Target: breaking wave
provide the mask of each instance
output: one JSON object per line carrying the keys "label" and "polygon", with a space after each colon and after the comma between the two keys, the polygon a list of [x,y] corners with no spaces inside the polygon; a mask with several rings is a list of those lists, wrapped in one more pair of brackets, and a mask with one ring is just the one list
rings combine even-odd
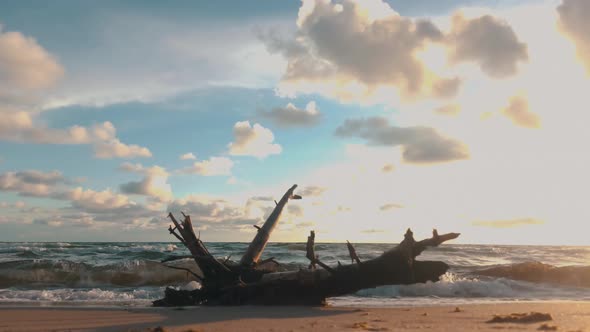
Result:
{"label": "breaking wave", "polygon": [[94,288],[82,289],[78,288],[74,289],[44,289],[40,290],[8,289],[0,289],[0,303],[7,304],[51,303],[52,304],[75,304],[82,303],[86,305],[90,304],[105,305],[148,305],[154,300],[160,297],[164,290],[162,287],[146,287],[138,289],[112,289]]}
{"label": "breaking wave", "polygon": [[384,286],[358,291],[355,296],[366,297],[389,298],[420,297],[435,298],[459,298],[474,299],[483,298],[529,300],[548,300],[560,298],[568,298],[574,300],[590,300],[590,290],[582,288],[558,288],[545,284],[539,284],[502,278],[492,279],[493,278],[462,277],[448,272],[436,283],[430,282],[421,284]]}
{"label": "breaking wave", "polygon": [[[16,287],[20,286],[27,287],[55,287],[59,286],[72,287],[121,286],[161,286],[182,284],[192,280],[191,276],[185,271],[167,268],[158,262],[146,261],[127,261],[123,263],[99,266],[94,266],[89,264],[67,261],[29,260],[20,260],[0,263],[0,288]],[[182,266],[196,271],[196,264],[188,260],[182,262]]]}
{"label": "breaking wave", "polygon": [[[191,255],[182,245],[166,242],[142,243],[136,242],[86,243],[0,242],[0,304],[13,303],[47,303],[51,304],[74,303],[109,305],[146,305],[162,296],[166,286],[185,287],[194,278],[185,271],[167,268],[158,262],[171,256]],[[419,259],[444,261],[451,266],[450,272],[437,283],[385,286],[359,291],[355,295],[330,299],[338,305],[349,303],[357,305],[418,305],[446,303],[528,300],[590,300],[590,247],[519,246],[457,245],[450,244],[425,251]],[[264,258],[274,257],[280,264],[279,271],[307,268],[309,262],[305,257],[305,243],[270,243],[266,249]],[[326,264],[350,263],[348,251],[343,244],[317,243],[316,250]],[[247,243],[206,243],[214,256],[221,258],[237,257],[247,248]],[[360,243],[355,245],[362,261],[376,257],[393,245]],[[197,271],[196,263],[189,259],[167,263]],[[191,289],[199,286],[192,282]]]}
{"label": "breaking wave", "polygon": [[565,266],[559,267],[539,262],[525,262],[522,263],[498,266],[483,269],[476,272],[477,274],[490,277],[501,278],[507,278],[535,283],[546,283],[569,286],[582,287],[590,288],[590,266]]}

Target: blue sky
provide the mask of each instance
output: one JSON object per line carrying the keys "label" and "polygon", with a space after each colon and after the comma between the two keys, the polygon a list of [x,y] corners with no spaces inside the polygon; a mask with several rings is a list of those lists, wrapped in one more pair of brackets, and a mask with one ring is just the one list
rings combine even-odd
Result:
{"label": "blue sky", "polygon": [[[581,185],[570,179],[583,170],[588,158],[577,153],[584,138],[567,129],[583,122],[583,88],[588,83],[585,26],[572,13],[590,10],[583,1],[350,1],[164,2],[156,1],[59,1],[43,4],[36,1],[5,1],[0,4],[0,214],[0,240],[69,241],[167,241],[165,213],[189,211],[205,238],[216,241],[248,241],[253,235],[251,224],[262,222],[282,192],[295,182],[309,195],[286,212],[274,239],[282,241],[303,241],[309,229],[316,229],[323,240],[396,241],[407,226],[424,235],[433,227],[464,233],[464,243],[521,243],[521,231],[533,234],[526,242],[585,244],[586,238],[554,233],[564,221],[573,227],[590,215],[580,199]],[[539,197],[536,193],[554,188],[568,194]],[[549,156],[538,146],[561,147],[568,147]],[[558,116],[554,110],[565,105],[570,113]],[[564,170],[571,164],[581,165],[565,177]],[[539,40],[537,31],[547,31],[547,40]]]}

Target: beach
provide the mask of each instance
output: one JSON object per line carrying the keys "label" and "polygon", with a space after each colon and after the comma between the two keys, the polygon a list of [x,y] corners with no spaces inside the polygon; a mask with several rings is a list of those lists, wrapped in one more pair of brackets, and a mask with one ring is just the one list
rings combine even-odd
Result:
{"label": "beach", "polygon": [[[590,331],[590,301],[573,301],[571,302],[538,302],[475,304],[456,306],[437,306],[378,308],[263,306],[221,307],[153,308],[31,307],[0,307],[0,331],[6,331],[209,331],[347,331],[500,331],[504,330],[533,331],[541,330],[574,331]],[[538,312],[551,314],[552,319],[548,321],[527,323],[487,323],[496,315],[504,314]]]}

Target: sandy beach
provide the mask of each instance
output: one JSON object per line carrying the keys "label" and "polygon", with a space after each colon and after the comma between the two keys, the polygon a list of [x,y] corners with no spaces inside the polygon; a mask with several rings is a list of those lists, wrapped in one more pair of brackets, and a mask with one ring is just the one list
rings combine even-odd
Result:
{"label": "sandy beach", "polygon": [[[162,331],[259,331],[413,331],[418,330],[441,331],[487,331],[510,330],[529,331],[546,330],[569,331],[590,331],[590,302],[544,302],[542,303],[505,303],[472,305],[448,306],[392,308],[278,307],[245,306],[240,307],[156,308],[84,308],[38,307],[34,308],[4,307],[0,308],[0,331]],[[486,323],[496,315],[505,315],[530,312],[549,313],[553,320],[543,322],[523,323]]]}

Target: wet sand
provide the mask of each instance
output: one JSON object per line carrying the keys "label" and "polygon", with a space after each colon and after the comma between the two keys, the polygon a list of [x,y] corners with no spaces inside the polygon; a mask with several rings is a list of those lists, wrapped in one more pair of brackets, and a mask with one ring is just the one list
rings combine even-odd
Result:
{"label": "wet sand", "polygon": [[[248,306],[240,307],[155,308],[26,307],[0,307],[0,331],[158,331],[159,327],[166,331],[274,331],[435,331],[538,331],[539,328],[549,330],[556,326],[557,331],[590,332],[590,302],[552,302],[530,303],[506,303],[471,305],[451,306],[389,308],[281,307]],[[534,312],[551,313],[552,321],[528,323],[486,323],[495,315],[508,315],[514,313]]]}

